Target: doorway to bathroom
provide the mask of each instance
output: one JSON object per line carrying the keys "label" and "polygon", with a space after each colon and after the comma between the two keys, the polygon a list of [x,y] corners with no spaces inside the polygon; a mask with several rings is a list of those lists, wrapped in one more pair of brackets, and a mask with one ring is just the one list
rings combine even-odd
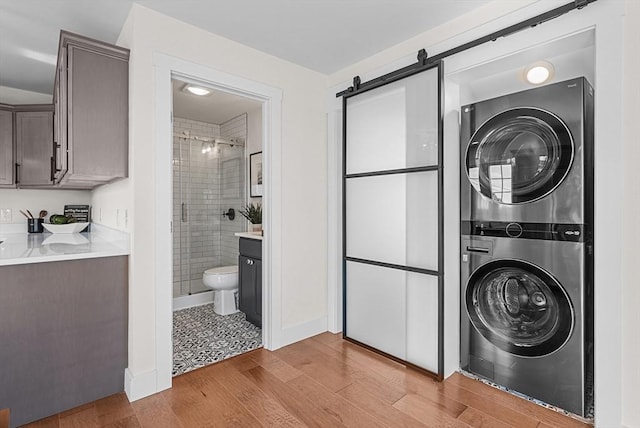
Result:
{"label": "doorway to bathroom", "polygon": [[[254,320],[239,301],[239,236],[248,236],[250,225],[242,213],[252,209],[261,208],[261,199],[251,187],[251,162],[262,150],[262,104],[254,100],[172,78],[173,111],[172,167],[173,330],[173,377],[263,346],[261,320]],[[261,247],[261,236],[255,235],[255,239]]]}

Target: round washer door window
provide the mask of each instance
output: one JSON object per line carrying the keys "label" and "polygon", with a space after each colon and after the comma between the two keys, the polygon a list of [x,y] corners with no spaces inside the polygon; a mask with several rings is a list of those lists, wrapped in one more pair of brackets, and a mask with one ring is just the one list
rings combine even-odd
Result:
{"label": "round washer door window", "polygon": [[533,264],[518,260],[496,260],[483,265],[472,274],[467,285],[466,294],[466,308],[471,322],[480,334],[500,349],[519,356],[534,357],[550,354],[561,348],[570,337],[574,322],[574,312],[570,301],[561,285],[548,273]]}
{"label": "round washer door window", "polygon": [[474,188],[484,196],[502,204],[517,204],[535,201],[549,194],[564,180],[572,165],[574,153],[573,139],[568,128],[556,115],[543,110],[532,108],[518,108],[499,113],[488,120],[478,128],[472,137],[467,148],[466,165],[468,177]]}

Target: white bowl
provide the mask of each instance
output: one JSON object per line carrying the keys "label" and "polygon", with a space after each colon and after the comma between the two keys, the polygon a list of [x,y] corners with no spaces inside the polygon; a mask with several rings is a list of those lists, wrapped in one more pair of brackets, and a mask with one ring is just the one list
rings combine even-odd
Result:
{"label": "white bowl", "polygon": [[43,227],[52,233],[64,233],[68,234],[73,233],[79,233],[89,225],[89,222],[77,222],[79,223],[61,224],[55,224],[43,223]]}

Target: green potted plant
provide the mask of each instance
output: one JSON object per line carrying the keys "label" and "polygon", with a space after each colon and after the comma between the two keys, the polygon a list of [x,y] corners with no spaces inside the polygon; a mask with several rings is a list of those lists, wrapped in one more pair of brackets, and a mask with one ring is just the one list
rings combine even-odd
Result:
{"label": "green potted plant", "polygon": [[254,204],[250,203],[245,206],[239,211],[242,216],[246,218],[249,222],[249,231],[256,233],[262,231],[262,208],[260,203]]}

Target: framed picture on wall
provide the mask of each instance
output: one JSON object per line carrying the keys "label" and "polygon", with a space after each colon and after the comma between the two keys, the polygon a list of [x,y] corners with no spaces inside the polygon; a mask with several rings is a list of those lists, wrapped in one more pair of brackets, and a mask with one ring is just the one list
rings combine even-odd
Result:
{"label": "framed picture on wall", "polygon": [[258,152],[249,155],[249,167],[250,189],[250,197],[263,197],[262,183],[263,184],[262,156],[262,152]]}

